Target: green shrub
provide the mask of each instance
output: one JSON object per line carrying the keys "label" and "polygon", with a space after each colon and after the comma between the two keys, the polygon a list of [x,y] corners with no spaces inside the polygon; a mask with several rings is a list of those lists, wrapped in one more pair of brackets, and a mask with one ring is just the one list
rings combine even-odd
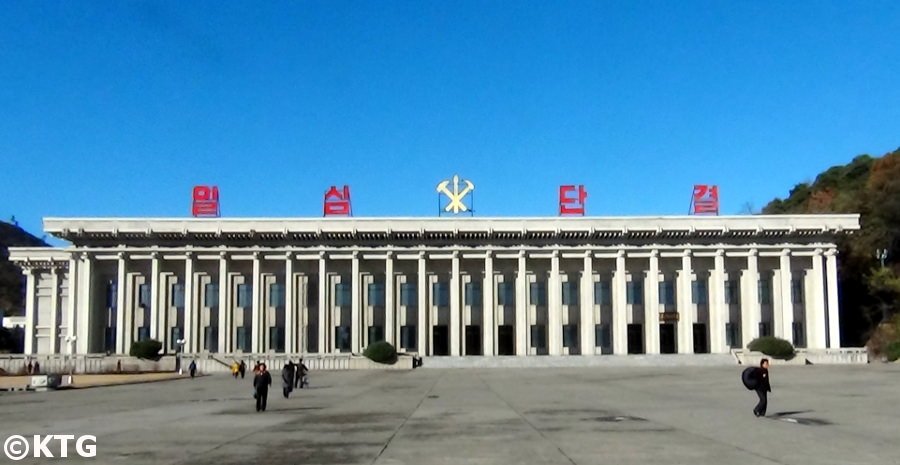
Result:
{"label": "green shrub", "polygon": [[892,362],[900,359],[900,341],[895,341],[887,346],[885,353],[887,357],[888,361]]}
{"label": "green shrub", "polygon": [[145,359],[158,360],[160,357],[159,353],[162,348],[161,342],[151,339],[147,339],[149,340],[137,341],[132,344],[129,354],[132,356]]}
{"label": "green shrub", "polygon": [[395,348],[389,343],[385,341],[381,341],[370,344],[363,353],[364,356],[377,363],[388,364],[394,364],[397,360],[397,353]]}
{"label": "green shrub", "polygon": [[789,359],[793,357],[795,353],[794,348],[790,342],[782,339],[770,336],[765,336],[752,340],[748,346],[749,350],[763,353],[771,357],[778,359]]}

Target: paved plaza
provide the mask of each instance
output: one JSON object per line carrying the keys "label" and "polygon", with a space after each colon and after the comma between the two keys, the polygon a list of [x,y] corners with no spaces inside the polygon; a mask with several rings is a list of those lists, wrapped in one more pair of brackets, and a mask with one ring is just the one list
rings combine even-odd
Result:
{"label": "paved plaza", "polygon": [[[70,458],[59,463],[196,464],[534,464],[900,464],[900,401],[900,364],[898,365],[776,367],[772,368],[773,391],[766,420],[751,415],[756,395],[740,386],[740,367],[608,367],[552,369],[463,369],[399,371],[313,372],[311,389],[298,391],[289,399],[282,399],[277,371],[267,413],[255,413],[249,378],[236,381],[226,374],[158,383],[42,393],[0,393],[0,440],[14,434],[92,434],[97,436],[97,458]],[[16,463],[47,463],[33,458]]]}

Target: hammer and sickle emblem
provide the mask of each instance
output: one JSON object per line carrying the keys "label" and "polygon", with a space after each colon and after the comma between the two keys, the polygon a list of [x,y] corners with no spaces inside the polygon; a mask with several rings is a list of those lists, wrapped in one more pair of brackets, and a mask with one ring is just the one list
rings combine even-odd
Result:
{"label": "hammer and sickle emblem", "polygon": [[[467,180],[460,180],[458,175],[454,175],[452,180],[445,180],[438,184],[437,188],[437,192],[445,195],[450,199],[450,203],[444,208],[444,211],[456,214],[468,211],[468,207],[463,202],[463,198],[476,188],[473,183]],[[460,189],[460,182],[464,183],[466,186]],[[452,183],[453,188],[452,191],[447,187]]]}

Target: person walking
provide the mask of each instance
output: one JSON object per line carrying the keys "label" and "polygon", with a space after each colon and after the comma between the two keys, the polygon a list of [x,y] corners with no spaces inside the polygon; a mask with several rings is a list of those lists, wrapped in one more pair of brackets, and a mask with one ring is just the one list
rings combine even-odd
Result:
{"label": "person walking", "polygon": [[757,384],[755,389],[759,399],[759,401],[753,411],[757,417],[763,417],[766,415],[767,405],[767,395],[771,390],[768,368],[769,366],[769,360],[764,358],[760,363],[760,368],[757,369]]}
{"label": "person walking", "polygon": [[304,363],[302,358],[300,358],[296,369],[295,386],[301,389],[304,387],[304,383],[308,388],[308,379],[307,375],[309,371],[308,367]]}
{"label": "person walking", "polygon": [[195,377],[197,369],[197,366],[195,360],[192,360],[189,366],[189,369],[190,377],[193,378]]}
{"label": "person walking", "polygon": [[282,370],[282,374],[283,394],[284,398],[288,398],[293,389],[294,385],[295,369],[295,365],[289,360]]}
{"label": "person walking", "polygon": [[241,361],[239,365],[239,371],[241,379],[244,379],[246,371],[246,364],[244,360],[241,360]]}
{"label": "person walking", "polygon": [[260,364],[255,376],[253,380],[254,394],[256,401],[256,411],[258,412],[266,410],[268,390],[272,383],[272,379],[270,374],[267,370],[265,364]]}
{"label": "person walking", "polygon": [[236,380],[239,374],[239,366],[237,362],[235,361],[234,360],[232,364],[230,364],[230,368],[232,375]]}

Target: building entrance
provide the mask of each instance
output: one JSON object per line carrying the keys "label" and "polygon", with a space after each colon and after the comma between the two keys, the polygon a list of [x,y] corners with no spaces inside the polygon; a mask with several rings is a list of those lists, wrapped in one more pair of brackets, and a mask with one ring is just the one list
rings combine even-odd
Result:
{"label": "building entrance", "polygon": [[438,356],[445,356],[449,355],[449,327],[445,325],[437,325],[433,327],[433,355]]}
{"label": "building entrance", "polygon": [[482,348],[481,327],[476,325],[469,325],[465,327],[465,355],[482,355]]}
{"label": "building entrance", "polygon": [[660,353],[665,354],[671,354],[676,353],[676,329],[675,324],[669,323],[664,323],[659,325],[660,343]]}
{"label": "building entrance", "polygon": [[514,327],[511,325],[500,325],[498,328],[497,337],[498,355],[509,355],[507,356],[515,355],[514,332]]}

